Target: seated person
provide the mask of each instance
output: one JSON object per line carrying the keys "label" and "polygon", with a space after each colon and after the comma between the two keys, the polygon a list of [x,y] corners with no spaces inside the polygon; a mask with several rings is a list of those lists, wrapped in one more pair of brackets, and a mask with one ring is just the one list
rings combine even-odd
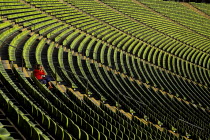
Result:
{"label": "seated person", "polygon": [[43,71],[43,66],[39,64],[37,65],[36,66],[33,72],[34,76],[42,83],[47,85],[48,86],[48,90],[49,89],[53,88],[51,82],[50,83],[51,80],[45,73],[44,69]]}

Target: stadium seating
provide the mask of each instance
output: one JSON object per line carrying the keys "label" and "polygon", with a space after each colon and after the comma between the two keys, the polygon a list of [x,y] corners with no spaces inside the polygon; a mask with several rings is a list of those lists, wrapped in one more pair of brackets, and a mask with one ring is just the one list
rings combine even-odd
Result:
{"label": "stadium seating", "polygon": [[200,3],[191,2],[190,4],[192,5],[196,8],[197,8],[202,11],[208,15],[210,15],[209,6],[208,4]]}
{"label": "stadium seating", "polygon": [[[208,4],[192,3],[188,5],[198,9],[199,13],[181,3],[169,1],[153,0],[71,0],[0,0],[0,111],[0,139],[37,139],[44,140],[51,139],[68,140],[72,139],[91,140],[127,139],[134,140],[156,140],[209,139],[210,128],[209,124],[210,76],[210,67],[209,46],[210,42],[208,10]],[[34,64],[42,64],[46,72],[52,79],[53,89],[49,89],[33,76]]]}

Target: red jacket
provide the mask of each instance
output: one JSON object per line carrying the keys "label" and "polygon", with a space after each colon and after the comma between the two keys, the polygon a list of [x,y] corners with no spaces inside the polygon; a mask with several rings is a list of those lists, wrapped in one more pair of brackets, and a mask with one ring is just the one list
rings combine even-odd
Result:
{"label": "red jacket", "polygon": [[44,78],[41,76],[46,74],[45,73],[43,70],[35,69],[33,72],[34,76],[39,80]]}

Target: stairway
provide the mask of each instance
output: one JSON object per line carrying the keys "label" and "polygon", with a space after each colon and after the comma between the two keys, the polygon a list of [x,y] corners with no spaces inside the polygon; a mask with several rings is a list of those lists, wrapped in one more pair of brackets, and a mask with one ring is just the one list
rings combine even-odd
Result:
{"label": "stairway", "polygon": [[210,19],[210,16],[203,12],[198,9],[192,5],[188,3],[184,2],[181,2],[181,4],[187,7],[192,10],[198,14],[199,14],[209,19]]}

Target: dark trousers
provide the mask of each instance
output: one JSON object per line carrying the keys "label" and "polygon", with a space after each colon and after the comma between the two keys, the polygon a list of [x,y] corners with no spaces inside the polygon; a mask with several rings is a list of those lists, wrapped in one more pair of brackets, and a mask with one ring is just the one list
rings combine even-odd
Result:
{"label": "dark trousers", "polygon": [[49,84],[47,83],[51,81],[51,79],[47,74],[44,78],[43,76],[43,79],[38,80],[43,84]]}

